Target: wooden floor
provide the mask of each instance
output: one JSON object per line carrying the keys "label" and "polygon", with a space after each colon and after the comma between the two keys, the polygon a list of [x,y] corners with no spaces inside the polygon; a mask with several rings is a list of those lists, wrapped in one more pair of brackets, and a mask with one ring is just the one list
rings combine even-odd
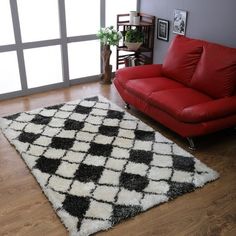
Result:
{"label": "wooden floor", "polygon": [[[146,236],[161,235],[165,236],[192,235],[206,235],[215,236],[222,235],[231,236],[236,235],[236,130],[232,129],[196,140],[200,149],[193,154],[199,159],[220,173],[221,179],[207,185],[203,188],[180,197],[170,202],[154,208],[131,219],[119,224],[109,231],[98,233],[99,236]],[[63,236],[68,235],[66,230],[53,210],[50,204],[21,158],[0,132],[0,235],[45,236]],[[113,86],[105,85],[101,85],[98,83],[89,83],[68,88],[0,102],[0,116],[8,115],[14,113],[73,100],[79,98],[101,94],[120,106],[124,105],[122,101]],[[171,139],[187,150],[187,145],[186,141],[162,126],[131,108],[130,112],[143,120],[167,137]]]}

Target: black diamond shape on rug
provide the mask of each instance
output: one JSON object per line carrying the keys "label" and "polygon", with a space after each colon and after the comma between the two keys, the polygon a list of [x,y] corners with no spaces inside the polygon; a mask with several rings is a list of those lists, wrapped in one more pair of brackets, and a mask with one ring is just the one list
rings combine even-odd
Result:
{"label": "black diamond shape on rug", "polygon": [[21,113],[17,113],[9,116],[5,116],[4,118],[10,120],[14,120],[21,115]]}
{"label": "black diamond shape on rug", "polygon": [[90,149],[89,147],[88,153],[95,156],[102,156],[106,157],[110,156],[111,153],[113,148],[112,145],[108,144],[100,144],[92,142],[90,144]]}
{"label": "black diamond shape on rug", "polygon": [[40,137],[40,134],[31,133],[23,131],[18,137],[18,140],[21,142],[27,143],[31,143],[31,144],[37,139]]}
{"label": "black diamond shape on rug", "polygon": [[67,195],[63,203],[62,204],[64,209],[71,215],[75,217],[78,217],[79,219],[83,218],[85,214],[89,207],[90,201],[88,197],[80,197],[71,195]]}
{"label": "black diamond shape on rug", "polygon": [[177,170],[192,172],[194,172],[195,168],[195,163],[194,159],[190,157],[186,157],[182,156],[172,155],[173,163],[173,168]]}
{"label": "black diamond shape on rug", "polygon": [[79,105],[76,106],[74,111],[81,114],[89,114],[91,112],[92,108],[93,107],[87,107]]}
{"label": "black diamond shape on rug", "polygon": [[58,170],[57,169],[61,162],[59,159],[50,159],[43,156],[42,156],[36,161],[36,165],[33,167],[38,169],[42,172],[50,174],[56,174],[54,173]]}
{"label": "black diamond shape on rug", "polygon": [[100,133],[107,136],[116,136],[118,135],[119,127],[115,126],[109,126],[101,125],[99,128],[99,133]]}
{"label": "black diamond shape on rug", "polygon": [[143,163],[147,165],[149,165],[153,158],[153,153],[149,151],[137,150],[131,150],[130,153],[130,160],[137,163]]}
{"label": "black diamond shape on rug", "polygon": [[59,149],[63,149],[67,150],[71,148],[73,146],[74,142],[75,139],[65,138],[58,137],[54,137],[53,136],[52,141],[50,146],[53,148]]}
{"label": "black diamond shape on rug", "polygon": [[51,110],[55,110],[53,109],[57,110],[61,108],[61,107],[65,105],[63,104],[60,104],[56,105],[45,107],[45,109]]}
{"label": "black diamond shape on rug", "polygon": [[67,130],[81,130],[84,126],[84,122],[74,121],[76,120],[67,119],[64,124],[64,129]]}
{"label": "black diamond shape on rug", "polygon": [[107,118],[114,119],[120,119],[121,120],[123,118],[124,114],[124,112],[122,112],[114,110],[108,110],[107,114]]}
{"label": "black diamond shape on rug", "polygon": [[125,188],[131,191],[134,190],[138,192],[140,192],[145,188],[146,188],[149,183],[148,179],[145,177],[139,175],[122,172],[120,178],[120,185]]}
{"label": "black diamond shape on rug", "polygon": [[189,183],[170,182],[169,185],[170,187],[168,193],[167,191],[167,196],[168,196],[172,199],[177,197],[178,196],[182,195],[186,193],[192,192],[195,188],[195,186],[193,184]]}
{"label": "black diamond shape on rug", "polygon": [[135,138],[139,140],[146,141],[154,141],[155,139],[155,132],[150,131],[136,130],[134,131],[135,135]]}
{"label": "black diamond shape on rug", "polygon": [[95,97],[86,98],[83,100],[90,101],[97,101],[95,102],[99,101],[99,100],[98,96],[93,96]]}
{"label": "black diamond shape on rug", "polygon": [[141,212],[142,210],[143,209],[139,206],[134,205],[132,206],[118,205],[114,205],[113,208],[113,214],[111,218],[111,219],[112,224],[115,224],[119,222],[123,219],[129,218],[134,216]]}
{"label": "black diamond shape on rug", "polygon": [[46,125],[51,121],[51,117],[48,117],[38,114],[31,120],[32,123],[37,124]]}
{"label": "black diamond shape on rug", "polygon": [[83,182],[91,182],[91,181],[96,183],[100,178],[104,169],[104,167],[100,166],[95,166],[83,164],[81,164],[77,170],[75,174],[75,178],[80,181]]}

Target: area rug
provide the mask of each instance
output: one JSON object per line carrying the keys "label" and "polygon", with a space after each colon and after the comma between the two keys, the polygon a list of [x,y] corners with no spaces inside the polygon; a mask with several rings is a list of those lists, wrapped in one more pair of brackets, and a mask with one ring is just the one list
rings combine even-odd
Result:
{"label": "area rug", "polygon": [[105,98],[98,96],[62,104],[20,113],[5,117],[0,119],[0,127],[7,138],[20,154],[45,193],[63,223],[71,234],[83,236],[107,229],[124,219],[132,217],[154,206],[175,198],[180,195],[190,192],[203,185],[218,178],[218,173],[211,169],[175,144],[136,118],[110,102]]}

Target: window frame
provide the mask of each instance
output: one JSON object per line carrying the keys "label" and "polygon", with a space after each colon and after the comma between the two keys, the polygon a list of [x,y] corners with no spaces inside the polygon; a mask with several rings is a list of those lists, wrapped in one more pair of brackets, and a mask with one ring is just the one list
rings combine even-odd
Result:
{"label": "window frame", "polygon": [[[9,0],[13,25],[13,28],[15,40],[15,44],[4,45],[0,45],[0,53],[3,52],[16,51],[17,55],[18,63],[21,85],[22,89],[19,91],[10,92],[2,94],[0,94],[0,100],[3,100],[20,96],[30,95],[30,94],[47,91],[53,89],[69,87],[71,85],[77,84],[85,82],[98,81],[100,76],[91,76],[80,78],[70,80],[69,75],[68,43],[87,41],[93,40],[97,40],[96,34],[77,36],[68,37],[67,34],[66,21],[65,0],[58,0],[59,16],[58,14],[59,20],[60,37],[56,39],[52,39],[30,42],[22,42],[19,14],[18,9],[17,0]],[[61,47],[62,65],[62,72],[63,82],[56,83],[38,87],[34,88],[28,88],[24,56],[24,49],[31,49],[39,47],[56,46],[54,45],[58,45]],[[97,0],[100,1],[100,27],[105,27],[105,17],[106,0]],[[140,4],[140,0],[137,0],[137,11],[139,11]],[[101,62],[101,71],[102,69],[102,60]]]}

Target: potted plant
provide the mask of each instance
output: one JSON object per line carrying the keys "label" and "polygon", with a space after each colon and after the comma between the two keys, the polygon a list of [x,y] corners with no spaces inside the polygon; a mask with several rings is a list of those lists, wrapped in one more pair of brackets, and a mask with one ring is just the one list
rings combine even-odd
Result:
{"label": "potted plant", "polygon": [[122,34],[119,31],[115,30],[113,26],[109,26],[111,27],[102,28],[98,31],[97,36],[100,40],[103,48],[102,54],[103,62],[103,72],[101,78],[101,83],[106,84],[110,84],[111,82],[112,67],[110,64],[110,57],[111,53],[110,46],[113,46],[118,44],[120,39],[122,38]]}
{"label": "potted plant", "polygon": [[142,45],[144,36],[143,34],[144,33],[140,31],[136,28],[134,29],[130,29],[126,32],[125,37],[125,47],[126,45],[129,50],[138,50],[141,45]]}

